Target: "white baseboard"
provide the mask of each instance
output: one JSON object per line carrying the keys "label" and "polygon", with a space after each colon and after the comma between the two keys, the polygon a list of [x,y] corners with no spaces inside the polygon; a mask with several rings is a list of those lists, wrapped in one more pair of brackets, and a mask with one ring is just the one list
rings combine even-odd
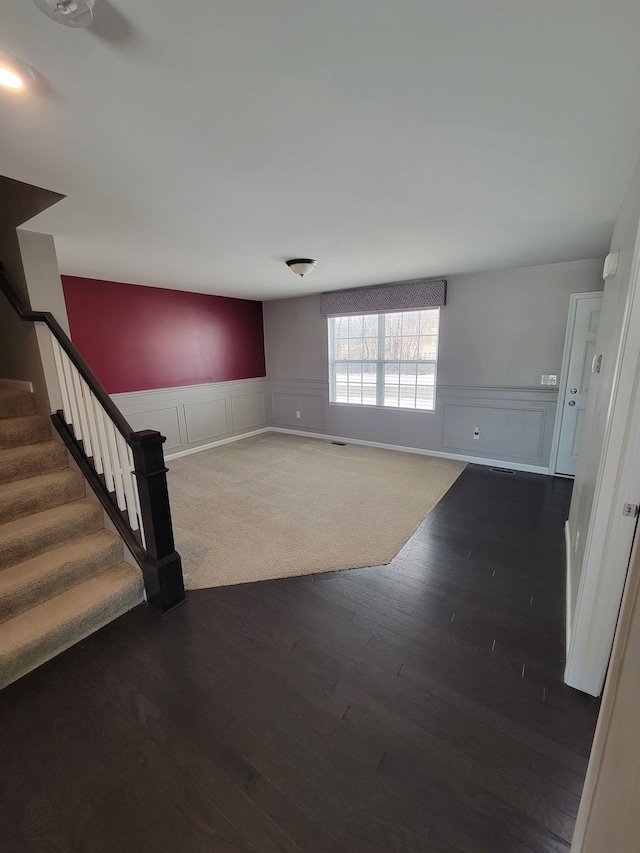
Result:
{"label": "white baseboard", "polygon": [[522,464],[510,461],[469,456],[451,453],[369,441],[314,432],[297,430],[272,426],[224,438],[220,440],[166,455],[164,459],[169,460],[196,453],[247,438],[271,432],[294,435],[328,441],[334,441],[374,447],[401,452],[445,458],[476,464],[501,467],[524,472],[549,475],[549,467]]}
{"label": "white baseboard", "polygon": [[545,466],[537,466],[496,459],[489,459],[482,457],[475,457],[452,453],[369,441],[305,431],[276,427],[270,427],[267,431],[301,436],[331,441],[336,441],[367,446],[396,451],[445,458],[477,464],[501,467],[526,472],[542,474],[549,474],[549,468]]}
{"label": "white baseboard", "polygon": [[571,594],[571,533],[568,518],[564,525],[565,538],[566,560],[566,641],[565,660],[567,658],[570,644],[572,615],[571,610],[572,592]]}
{"label": "white baseboard", "polygon": [[247,438],[270,432],[270,428],[266,427],[260,429],[227,437],[213,442],[201,445],[184,450],[169,454],[164,457],[166,461],[193,454]]}
{"label": "white baseboard", "polygon": [[4,379],[0,378],[0,387],[12,388],[29,392],[29,393],[33,393],[33,383],[28,381],[15,380],[9,379]]}

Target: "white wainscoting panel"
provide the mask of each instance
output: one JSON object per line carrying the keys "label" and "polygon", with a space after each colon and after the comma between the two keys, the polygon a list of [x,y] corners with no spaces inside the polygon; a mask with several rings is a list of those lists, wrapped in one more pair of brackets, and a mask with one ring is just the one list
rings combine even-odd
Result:
{"label": "white wainscoting panel", "polygon": [[[447,403],[444,407],[444,417],[442,446],[453,450],[471,453],[478,447],[483,453],[538,461],[541,455],[546,413],[543,409],[529,409],[488,406],[452,404]],[[476,430],[479,438],[473,438]]]}
{"label": "white wainscoting panel", "polygon": [[[436,396],[435,412],[419,412],[412,410],[330,404],[328,400],[328,382],[322,380],[268,379],[269,397],[268,423],[277,428],[286,428],[300,431],[313,430],[336,437],[383,446],[393,446],[477,461],[484,459],[491,465],[496,464],[547,473],[557,402],[557,388],[517,388],[438,385]],[[480,434],[477,440],[472,437],[475,426],[479,428]]]}
{"label": "white wainscoting panel", "polygon": [[227,414],[227,402],[225,398],[198,402],[184,403],[184,408],[187,431],[187,444],[195,444],[215,439],[230,433]]}
{"label": "white wainscoting panel", "polygon": [[300,428],[308,428],[323,429],[325,424],[324,412],[325,408],[325,397],[321,395],[316,395],[301,393],[294,393],[272,392],[273,420],[274,424],[281,425],[296,426]]}
{"label": "white wainscoting panel", "polygon": [[231,395],[231,404],[233,428],[234,432],[249,430],[264,425],[266,421],[264,391],[263,390],[253,393],[240,393]]}
{"label": "white wainscoting panel", "polygon": [[[163,408],[151,408],[144,412],[132,412],[126,415],[127,419],[132,427],[136,431],[148,429],[155,429],[162,433],[167,439],[163,447],[165,452],[178,449],[183,445],[183,437],[178,409],[175,405]],[[149,422],[153,422],[153,426],[149,426]]]}
{"label": "white wainscoting panel", "polygon": [[223,441],[266,426],[265,403],[265,378],[252,379],[116,394],[111,397],[135,430],[156,429],[168,438],[164,447],[166,455],[184,452],[199,447]]}

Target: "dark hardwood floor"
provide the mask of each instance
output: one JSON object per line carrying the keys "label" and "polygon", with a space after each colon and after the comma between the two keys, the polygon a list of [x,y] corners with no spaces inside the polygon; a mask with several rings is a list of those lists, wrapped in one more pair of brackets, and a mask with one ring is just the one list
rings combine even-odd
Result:
{"label": "dark hardwood floor", "polygon": [[191,851],[325,853],[335,851],[449,853],[555,853],[569,848],[598,708],[597,701],[562,685],[564,636],[564,524],[570,497],[570,481],[522,473],[512,475],[470,465],[390,566],[191,592],[186,606],[162,620],[142,606],[0,693],[0,843],[3,851]]}

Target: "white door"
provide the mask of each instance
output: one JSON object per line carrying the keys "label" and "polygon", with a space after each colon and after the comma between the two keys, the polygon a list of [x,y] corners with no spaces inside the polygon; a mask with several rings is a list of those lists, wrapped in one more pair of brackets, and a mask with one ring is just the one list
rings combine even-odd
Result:
{"label": "white door", "polygon": [[565,385],[564,380],[560,389],[564,397],[558,401],[561,408],[561,417],[556,468],[556,474],[575,475],[590,379],[591,375],[601,308],[602,294],[597,294],[573,294],[569,315],[569,325],[567,343],[569,354]]}

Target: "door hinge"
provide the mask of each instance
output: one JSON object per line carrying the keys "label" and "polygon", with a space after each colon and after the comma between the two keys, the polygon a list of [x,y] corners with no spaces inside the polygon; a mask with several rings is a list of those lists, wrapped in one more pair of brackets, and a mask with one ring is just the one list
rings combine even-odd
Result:
{"label": "door hinge", "polygon": [[637,504],[625,503],[623,506],[623,516],[634,518],[638,516],[639,508]]}

